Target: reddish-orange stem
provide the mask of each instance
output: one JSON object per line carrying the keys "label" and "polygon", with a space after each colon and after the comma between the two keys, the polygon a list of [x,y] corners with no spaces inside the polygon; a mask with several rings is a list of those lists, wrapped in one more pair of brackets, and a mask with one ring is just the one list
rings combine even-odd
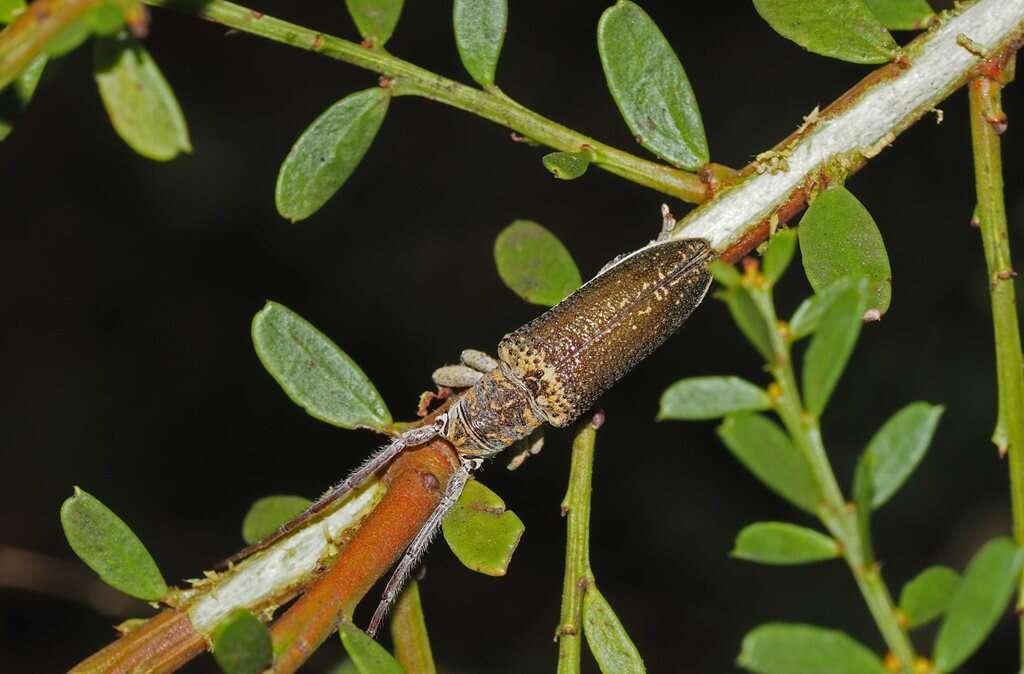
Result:
{"label": "reddish-orange stem", "polygon": [[174,609],[167,609],[72,668],[68,674],[127,674],[141,671],[165,673],[174,671],[208,648],[204,636],[195,630],[186,614]]}

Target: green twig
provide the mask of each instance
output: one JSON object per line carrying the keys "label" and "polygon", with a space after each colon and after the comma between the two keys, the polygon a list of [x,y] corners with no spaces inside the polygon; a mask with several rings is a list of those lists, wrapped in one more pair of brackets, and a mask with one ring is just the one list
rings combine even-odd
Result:
{"label": "green twig", "polygon": [[396,95],[416,95],[466,111],[504,126],[530,140],[558,150],[573,152],[587,149],[592,152],[597,166],[631,181],[691,203],[700,203],[707,198],[706,186],[697,175],[672,167],[643,159],[578,133],[523,107],[495,88],[484,90],[470,87],[426,70],[389,54],[382,49],[368,47],[278,19],[224,0],[145,0],[152,6],[164,7],[209,20],[237,30],[321,54],[377,73],[388,79],[382,83]]}
{"label": "green twig", "polygon": [[[891,594],[881,574],[879,565],[868,558],[869,543],[863,539],[855,507],[845,499],[836,479],[821,436],[819,420],[804,409],[792,364],[790,348],[785,329],[770,330],[774,361],[768,365],[779,389],[775,398],[776,410],[787,431],[805,457],[824,499],[818,514],[823,524],[838,542],[868,607],[888,648],[898,660],[902,672],[910,673],[916,659],[914,647],[899,621]],[[770,290],[752,286],[750,293],[764,317],[773,326],[779,326]]]}
{"label": "green twig", "polygon": [[560,621],[555,637],[559,645],[558,674],[579,674],[582,645],[582,610],[584,597],[587,590],[594,582],[589,555],[589,524],[592,472],[597,428],[603,423],[603,413],[597,412],[578,431],[573,441],[570,478],[567,491],[561,505],[563,516],[567,516],[567,535],[566,560]]}
{"label": "green twig", "polygon": [[[971,130],[976,180],[977,210],[987,267],[994,331],[998,392],[997,424],[993,438],[1001,454],[1009,453],[1009,464],[1014,535],[1018,545],[1024,545],[1024,367],[1013,279],[1016,275],[1012,268],[1009,240],[1003,192],[1000,139],[999,135],[1006,127],[1006,119],[1001,107],[1001,69],[996,74],[983,73],[971,81],[969,89]],[[1024,661],[1024,615],[1020,623],[1022,656]],[[1018,607],[1024,606],[1024,580],[1022,580]]]}
{"label": "green twig", "polygon": [[390,624],[391,634],[394,645],[396,658],[408,674],[437,674],[428,634],[417,582],[413,580],[406,586],[395,605]]}

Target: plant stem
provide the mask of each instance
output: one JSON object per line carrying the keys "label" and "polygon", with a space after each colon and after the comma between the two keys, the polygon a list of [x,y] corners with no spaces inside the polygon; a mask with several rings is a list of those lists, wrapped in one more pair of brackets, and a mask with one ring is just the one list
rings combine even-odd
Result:
{"label": "plant stem", "polygon": [[147,0],[147,4],[168,8],[219,23],[237,30],[318,53],[381,74],[392,81],[383,83],[396,95],[417,95],[472,113],[511,129],[532,141],[563,151],[574,152],[586,148],[592,152],[597,166],[628,180],[691,203],[699,203],[707,198],[707,187],[696,174],[643,159],[595,140],[546,118],[520,105],[496,88],[485,90],[467,86],[424,69],[391,55],[382,49],[368,47],[275,18],[223,0]]}
{"label": "plant stem", "polygon": [[[991,74],[983,72],[969,83],[971,131],[976,179],[977,209],[987,267],[994,331],[998,393],[997,423],[993,439],[1002,454],[1009,453],[1009,466],[1014,536],[1018,545],[1024,545],[1024,367],[1013,279],[1016,275],[1012,268],[1009,238],[1004,201],[999,132],[1005,129],[1005,117],[1001,109],[1001,71]],[[1022,658],[1024,662],[1024,614],[1020,623]],[[1021,580],[1018,607],[1024,606],[1024,580]]]}
{"label": "plant stem", "polygon": [[417,580],[411,580],[406,586],[395,605],[390,623],[392,639],[394,644],[396,658],[408,674],[436,674],[436,667],[434,662],[418,587]]}
{"label": "plant stem", "polygon": [[555,636],[559,649],[557,672],[561,674],[578,674],[580,670],[582,643],[582,607],[587,588],[594,583],[589,556],[589,525],[591,490],[596,431],[603,421],[603,413],[597,412],[589,421],[581,425],[573,441],[569,484],[560,509],[567,518],[567,539],[565,573],[563,582],[562,605],[559,625]]}
{"label": "plant stem", "polygon": [[788,432],[807,460],[824,500],[819,511],[820,520],[841,546],[845,558],[878,628],[890,651],[898,659],[903,672],[910,674],[916,658],[914,647],[903,627],[899,623],[891,594],[881,575],[878,564],[871,562],[866,553],[869,548],[867,541],[863,540],[855,507],[847,502],[837,481],[821,436],[819,420],[804,409],[792,364],[790,348],[784,331],[780,330],[770,290],[751,287],[751,294],[765,318],[773,328],[770,332],[775,361],[768,366],[781,392],[776,401],[776,410]]}

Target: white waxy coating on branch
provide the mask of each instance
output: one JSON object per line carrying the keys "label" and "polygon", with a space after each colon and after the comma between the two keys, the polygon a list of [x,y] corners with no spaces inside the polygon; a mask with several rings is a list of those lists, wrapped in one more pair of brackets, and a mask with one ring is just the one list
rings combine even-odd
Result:
{"label": "white waxy coating on branch", "polygon": [[949,90],[981,59],[958,43],[957,37],[962,34],[988,51],[997,48],[1021,29],[1024,19],[1024,0],[982,0],[953,16],[923,39],[910,54],[911,66],[892,79],[877,83],[849,108],[819,123],[785,153],[788,170],[753,176],[734,188],[724,191],[719,197],[696,209],[673,238],[705,238],[718,251],[726,249],[755,224],[768,217],[812,174],[838,155],[859,151],[868,156],[916,117],[948,96]]}
{"label": "white waxy coating on branch", "polygon": [[209,634],[226,615],[235,609],[261,607],[309,576],[327,552],[331,541],[339,540],[344,531],[356,525],[376,505],[386,488],[380,481],[373,481],[355,493],[339,508],[328,516],[301,529],[266,550],[253,555],[222,576],[210,588],[194,590],[201,596],[186,608],[192,624],[197,631]]}

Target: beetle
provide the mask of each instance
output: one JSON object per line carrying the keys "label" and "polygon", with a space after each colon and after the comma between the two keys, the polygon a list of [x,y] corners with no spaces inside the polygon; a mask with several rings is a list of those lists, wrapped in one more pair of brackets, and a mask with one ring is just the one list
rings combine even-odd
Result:
{"label": "beetle", "polygon": [[678,330],[703,299],[712,281],[707,266],[714,254],[708,242],[702,239],[659,240],[607,265],[596,276],[542,315],[505,336],[498,344],[498,360],[476,351],[464,351],[461,359],[466,366],[451,366],[435,371],[435,381],[466,387],[457,400],[431,423],[400,434],[298,516],[267,538],[233,556],[232,562],[264,549],[368,480],[406,448],[419,445],[441,436],[453,446],[461,462],[444,488],[443,497],[409,545],[387,585],[367,632],[373,636],[408,576],[449,510],[454,506],[471,476],[484,463],[545,424],[562,429],[589,410],[596,399]]}

